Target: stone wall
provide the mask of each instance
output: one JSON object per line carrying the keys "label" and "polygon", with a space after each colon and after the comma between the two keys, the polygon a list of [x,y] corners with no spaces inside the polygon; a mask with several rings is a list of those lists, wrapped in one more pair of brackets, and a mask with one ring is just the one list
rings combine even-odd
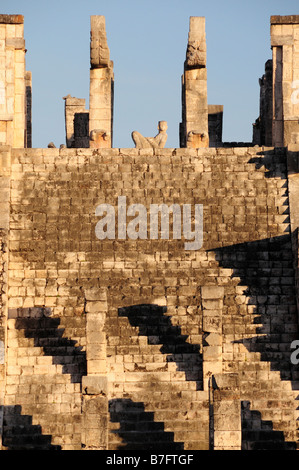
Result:
{"label": "stone wall", "polygon": [[[296,448],[296,391],[299,373],[290,361],[290,344],[298,335],[295,283],[288,200],[287,154],[285,149],[242,147],[209,149],[13,149],[11,156],[9,270],[3,448],[110,449],[189,450],[215,448]],[[125,196],[127,205],[142,204],[149,213],[151,204],[203,205],[203,244],[199,250],[186,250],[183,239],[174,239],[172,229],[169,239],[123,237],[116,217],[116,238],[99,240],[95,232],[99,217],[95,209],[104,202],[117,209],[118,196]],[[228,407],[233,399],[236,419],[232,425]],[[226,373],[235,378],[231,390],[227,390]],[[227,406],[218,402],[226,395]]]}

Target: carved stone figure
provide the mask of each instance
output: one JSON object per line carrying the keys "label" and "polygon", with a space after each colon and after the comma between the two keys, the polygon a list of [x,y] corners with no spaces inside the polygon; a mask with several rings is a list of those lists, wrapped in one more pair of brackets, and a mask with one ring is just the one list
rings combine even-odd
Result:
{"label": "carved stone figure", "polygon": [[195,41],[189,41],[187,48],[186,57],[186,65],[191,68],[194,67],[198,68],[207,66],[206,65],[206,47],[204,42],[193,40]]}
{"label": "carved stone figure", "polygon": [[136,149],[137,148],[164,148],[165,145],[168,137],[166,133],[168,127],[166,121],[159,121],[158,126],[159,133],[154,137],[145,137],[141,134],[139,132],[135,131],[132,132],[132,138],[135,144]]}

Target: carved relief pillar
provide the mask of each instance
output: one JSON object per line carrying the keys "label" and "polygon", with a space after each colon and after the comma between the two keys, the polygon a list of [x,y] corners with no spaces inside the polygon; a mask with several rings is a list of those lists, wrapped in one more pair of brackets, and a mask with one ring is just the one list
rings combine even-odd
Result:
{"label": "carved relief pillar", "polygon": [[86,350],[87,358],[87,376],[83,377],[82,384],[82,445],[85,450],[107,450],[108,446],[108,390],[106,360],[106,336],[104,328],[106,319],[107,305],[107,295],[105,289],[95,288],[91,288],[85,292],[86,304],[86,330],[87,346]]}
{"label": "carved relief pillar", "polygon": [[184,73],[182,79],[182,122],[180,125],[180,147],[194,148],[205,147],[209,147],[208,109],[207,98],[207,83],[206,50],[205,17],[190,17],[190,23],[187,52],[184,67]]}
{"label": "carved relief pillar", "polygon": [[114,90],[114,80],[113,63],[110,59],[110,52],[107,43],[105,23],[105,16],[91,16],[91,30],[90,61],[91,65],[90,74],[90,90],[89,115],[90,147],[95,148],[111,148],[113,141],[113,112]]}

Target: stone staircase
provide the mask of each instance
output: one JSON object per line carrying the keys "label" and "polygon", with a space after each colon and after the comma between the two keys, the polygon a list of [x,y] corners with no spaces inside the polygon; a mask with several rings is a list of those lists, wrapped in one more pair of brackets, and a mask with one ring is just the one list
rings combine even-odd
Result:
{"label": "stone staircase", "polygon": [[[224,344],[224,351],[231,353],[223,356],[232,360],[224,363],[224,372],[239,372],[242,404],[242,434],[243,450],[293,450],[297,448],[298,438],[298,417],[297,402],[299,395],[299,369],[291,363],[291,342],[299,337],[297,308],[295,286],[295,272],[293,262],[292,243],[290,230],[287,179],[280,175],[275,198],[282,200],[283,216],[277,225],[277,236],[234,247],[234,252],[231,257],[228,250],[224,249],[226,259],[221,266],[233,268],[233,276],[239,279],[236,298],[243,316],[230,319],[233,323],[234,333],[234,345]],[[230,334],[232,325],[228,323],[229,317],[224,325],[224,332]],[[269,226],[271,222],[271,216],[269,216]],[[227,339],[232,338],[227,334]]]}
{"label": "stone staircase", "polygon": [[[289,212],[288,185],[286,171],[286,157],[283,151],[271,151],[263,156],[249,159],[240,148],[228,163],[225,155],[215,158],[209,180],[208,194],[214,204],[213,196],[222,193],[231,204],[230,208],[221,202],[221,207],[211,211],[214,224],[218,224],[219,239],[209,251],[207,258],[202,254],[203,263],[198,262],[197,269],[200,281],[209,285],[216,283],[225,287],[222,321],[222,373],[238,373],[240,380],[242,411],[242,449],[293,449],[297,447],[298,437],[297,423],[298,369],[290,363],[291,342],[299,337]],[[120,313],[129,319],[132,329],[131,338],[136,346],[143,336],[143,359],[135,370],[132,363],[129,377],[119,357],[120,373],[110,374],[112,389],[111,405],[113,410],[114,400],[128,399],[138,403],[144,412],[148,412],[155,422],[163,423],[163,432],[172,433],[174,442],[181,443],[185,449],[209,448],[209,405],[207,391],[203,391],[202,364],[202,343],[196,352],[199,361],[187,379],[187,368],[192,356],[180,365],[171,348],[173,334],[173,344],[180,343],[174,329],[165,321],[152,314],[150,322],[129,308]],[[111,450],[128,444],[133,448],[133,441],[126,433],[132,420],[127,407],[123,418],[114,411],[110,432],[114,435],[110,440]],[[160,375],[149,374],[151,355],[156,357],[156,364],[152,358],[153,371],[158,361],[161,366]],[[173,368],[168,378],[167,354],[172,355]],[[210,241],[215,229],[213,224],[205,227]],[[117,439],[117,430],[121,431],[122,439]],[[202,320],[198,317],[199,335]],[[120,341],[129,344],[122,334]],[[201,188],[206,186],[204,173],[203,180]],[[225,178],[221,172],[225,163]],[[163,343],[164,332],[168,339]],[[147,438],[144,432],[144,447]],[[193,374],[197,370],[197,380]]]}
{"label": "stone staircase", "polygon": [[8,343],[7,356],[7,375],[4,414],[3,448],[7,450],[65,450],[81,449],[81,386],[78,380],[78,372],[84,358],[81,354],[74,358],[74,347],[57,329],[57,322],[50,318],[20,318],[8,319],[7,326]]}
{"label": "stone staircase", "polygon": [[[109,365],[110,403],[109,450],[127,449],[167,451],[205,449],[209,449],[209,415],[208,394],[202,391],[202,358],[200,345],[188,342],[188,336],[182,334],[182,328],[178,325],[173,325],[164,307],[149,305],[139,305],[119,310],[119,318],[110,319],[114,326],[118,321],[122,327],[123,334],[121,338],[122,344],[127,344],[126,337],[131,341],[126,350],[127,354],[120,363],[113,355],[110,360],[117,360]],[[116,338],[108,335],[108,357],[109,355],[109,346],[115,343]],[[138,348],[143,354],[136,355]],[[135,349],[135,355],[131,354]]]}
{"label": "stone staircase", "polygon": [[[154,376],[146,381],[139,383],[141,389],[147,390],[152,389],[152,393],[141,392],[137,395],[142,401],[136,402],[131,399],[118,398],[110,399],[109,450],[160,450],[164,452],[179,450],[209,450],[209,407],[208,396],[207,392],[189,391],[178,391],[181,387],[177,384],[167,387],[168,391],[158,382],[153,382]],[[158,392],[159,387],[162,391]],[[136,392],[133,397],[136,398]]]}

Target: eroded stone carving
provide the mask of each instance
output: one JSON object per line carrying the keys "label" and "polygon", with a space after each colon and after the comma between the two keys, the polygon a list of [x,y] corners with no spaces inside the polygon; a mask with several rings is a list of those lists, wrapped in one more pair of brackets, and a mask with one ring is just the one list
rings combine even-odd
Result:
{"label": "eroded stone carving", "polygon": [[188,134],[187,139],[187,146],[191,148],[205,148],[209,146],[209,136],[207,133],[203,133],[190,131]]}
{"label": "eroded stone carving", "polygon": [[190,41],[188,44],[187,48],[186,57],[186,65],[189,67],[205,67],[206,65],[206,56],[205,43],[202,41]]}
{"label": "eroded stone carving", "polygon": [[166,133],[168,127],[166,121],[159,121],[158,123],[158,127],[159,133],[154,137],[145,137],[141,134],[139,132],[135,131],[132,132],[132,138],[135,144],[136,149],[137,148],[164,148],[168,137]]}
{"label": "eroded stone carving", "polygon": [[[113,128],[114,96],[114,81],[113,62],[110,58],[110,52],[108,47],[105,23],[105,16],[91,16],[91,31],[90,54],[90,88],[89,111],[89,132],[93,131],[97,132],[97,136],[94,140],[90,140],[91,147],[96,148],[112,148],[113,142]],[[105,135],[105,139],[101,138],[100,134],[97,130],[103,131],[103,135]]]}
{"label": "eroded stone carving", "polygon": [[100,148],[105,147],[109,148],[110,146],[109,142],[110,140],[109,136],[105,130],[101,129],[95,129],[90,132],[90,147],[93,148]]}
{"label": "eroded stone carving", "polygon": [[182,121],[180,125],[180,146],[190,148],[209,147],[208,103],[207,102],[207,80],[206,57],[206,48],[205,17],[190,17],[188,41],[184,71],[182,78]]}

